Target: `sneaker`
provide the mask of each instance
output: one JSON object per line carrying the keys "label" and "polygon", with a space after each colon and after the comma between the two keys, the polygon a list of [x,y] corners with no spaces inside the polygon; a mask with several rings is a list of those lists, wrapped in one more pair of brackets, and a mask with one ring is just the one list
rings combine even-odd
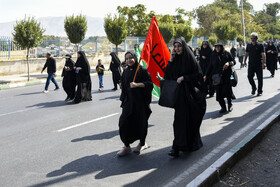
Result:
{"label": "sneaker", "polygon": [[258,93],[257,96],[261,96],[262,94],[263,93]]}
{"label": "sneaker", "polygon": [[48,93],[48,90],[44,90],[43,93]]}
{"label": "sneaker", "polygon": [[118,152],[117,155],[118,157],[122,157],[130,153],[131,152],[131,148],[129,147],[125,147],[127,146],[123,147],[123,149]]}
{"label": "sneaker", "polygon": [[148,148],[148,144],[147,146],[146,142],[144,146],[141,146],[140,142],[135,149],[132,151],[135,153],[140,153],[140,151],[142,151]]}
{"label": "sneaker", "polygon": [[53,90],[55,91],[59,89],[60,88],[58,87]]}

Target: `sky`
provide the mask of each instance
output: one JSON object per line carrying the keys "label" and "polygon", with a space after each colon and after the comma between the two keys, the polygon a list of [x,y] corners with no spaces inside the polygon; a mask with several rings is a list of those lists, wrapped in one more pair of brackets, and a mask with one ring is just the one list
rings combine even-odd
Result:
{"label": "sky", "polygon": [[[147,12],[153,10],[158,14],[175,14],[175,9],[179,7],[184,9],[190,11],[202,5],[205,5],[214,2],[214,0],[196,0],[192,1],[188,0],[0,0],[0,23],[13,21],[23,19],[25,15],[30,16],[34,16],[35,18],[46,17],[51,17],[68,16],[74,14],[76,15],[81,13],[87,16],[104,18],[107,14],[112,13],[112,14],[116,13],[117,6],[126,6],[130,7],[139,4],[143,4],[147,7]],[[280,1],[278,0],[248,0],[253,5],[255,10],[262,10],[264,6],[264,3],[272,3]]]}

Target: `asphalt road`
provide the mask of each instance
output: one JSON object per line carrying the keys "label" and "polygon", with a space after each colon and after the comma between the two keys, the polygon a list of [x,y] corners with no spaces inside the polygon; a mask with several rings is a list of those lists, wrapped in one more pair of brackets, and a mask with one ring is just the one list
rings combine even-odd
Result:
{"label": "asphalt road", "polygon": [[[247,79],[247,69],[238,70],[239,84],[234,90],[237,99],[233,101],[233,111],[223,115],[218,114],[220,108],[214,97],[207,99],[207,111],[201,129],[201,133],[204,146],[198,151],[182,155],[175,160],[167,155],[173,140],[173,110],[161,107],[157,104],[157,99],[153,98],[151,106],[153,112],[150,118],[147,142],[150,147],[139,155],[134,154],[121,158],[116,157],[116,153],[123,146],[118,134],[118,121],[121,111],[119,98],[120,90],[110,91],[113,86],[110,74],[104,77],[105,90],[99,93],[97,76],[92,78],[93,86],[93,101],[77,104],[65,103],[65,94],[62,88],[57,91],[52,91],[54,84],[50,84],[50,92],[46,94],[42,93],[44,85],[39,85],[0,91],[0,174],[0,186],[80,186],[184,186],[214,162],[229,149],[265,120],[269,115],[280,109],[279,101],[280,79],[278,70],[275,77],[270,79],[268,70],[264,70],[264,93],[261,97],[251,96],[251,89]],[[135,142],[133,147],[139,143]]]}

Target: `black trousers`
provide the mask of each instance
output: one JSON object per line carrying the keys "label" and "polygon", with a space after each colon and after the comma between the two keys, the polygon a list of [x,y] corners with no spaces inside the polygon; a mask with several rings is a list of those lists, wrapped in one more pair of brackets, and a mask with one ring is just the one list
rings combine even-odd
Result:
{"label": "black trousers", "polygon": [[249,65],[248,72],[248,78],[250,85],[251,83],[252,90],[256,90],[257,89],[254,79],[255,74],[256,74],[258,81],[258,93],[261,94],[262,94],[263,90],[262,91],[263,83],[263,71],[262,66],[252,67],[252,66],[250,67]]}

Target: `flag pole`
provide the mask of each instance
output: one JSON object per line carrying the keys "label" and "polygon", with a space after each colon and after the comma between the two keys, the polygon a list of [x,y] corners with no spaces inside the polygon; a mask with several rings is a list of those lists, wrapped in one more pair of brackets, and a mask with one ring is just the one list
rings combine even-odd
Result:
{"label": "flag pole", "polygon": [[135,74],[133,80],[134,83],[138,72],[141,60],[141,59],[140,57],[138,64]]}

